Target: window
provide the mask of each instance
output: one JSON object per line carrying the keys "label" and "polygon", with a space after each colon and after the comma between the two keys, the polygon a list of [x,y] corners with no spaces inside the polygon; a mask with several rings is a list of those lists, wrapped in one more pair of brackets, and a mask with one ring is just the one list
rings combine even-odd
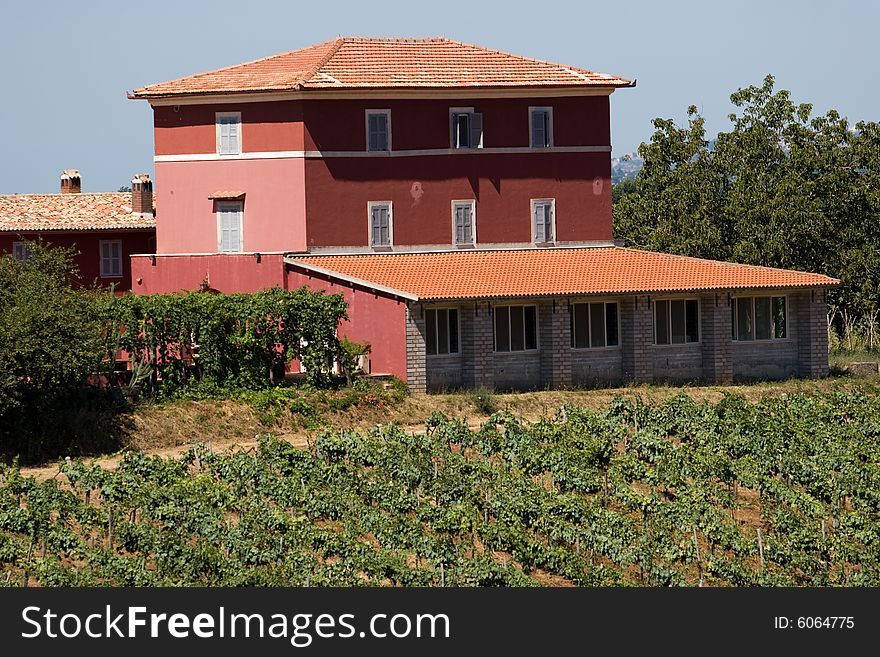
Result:
{"label": "window", "polygon": [[102,240],[99,242],[100,254],[100,277],[122,277],[122,255],[121,240]]}
{"label": "window", "polygon": [[242,211],[243,207],[241,202],[227,202],[225,203],[217,203],[216,207],[216,211],[218,222],[218,249],[220,253],[231,252],[242,252]]}
{"label": "window", "polygon": [[507,352],[531,350],[537,350],[537,314],[535,306],[500,306],[494,308],[495,342],[495,352]]}
{"label": "window", "polygon": [[552,146],[552,108],[548,107],[529,107],[530,121],[530,146],[533,148],[548,148]]}
{"label": "window", "polygon": [[386,202],[374,202],[368,203],[369,226],[370,236],[370,243],[372,247],[390,247],[393,241],[392,214],[392,203],[388,201]]}
{"label": "window", "polygon": [[786,320],[786,298],[782,296],[763,296],[759,297],[735,297],[731,306],[732,318],[732,340],[740,341],[785,339],[787,335]]}
{"label": "window", "polygon": [[32,254],[29,243],[25,241],[15,241],[12,245],[13,249],[12,254],[15,259],[20,261],[24,261],[30,258]]}
{"label": "window", "polygon": [[677,299],[675,300],[658,300],[654,302],[654,344],[660,345],[694,343],[699,342],[699,324],[698,301],[694,299]]}
{"label": "window", "polygon": [[224,155],[241,154],[241,116],[240,112],[235,112],[231,113],[216,113],[217,150],[218,154]]}
{"label": "window", "polygon": [[618,306],[617,302],[598,302],[594,303],[579,303],[571,305],[571,348],[596,348],[618,346],[619,342]]}
{"label": "window", "polygon": [[472,108],[452,108],[450,112],[451,122],[451,147],[457,149],[482,148],[483,132],[483,120],[482,113],[475,113]]}
{"label": "window", "polygon": [[391,150],[391,110],[366,110],[366,135],[367,151],[386,152]]}
{"label": "window", "polygon": [[453,229],[453,243],[456,245],[475,245],[475,201],[471,200],[465,201],[452,201],[452,207]]}
{"label": "window", "polygon": [[555,230],[555,199],[535,199],[531,200],[533,242],[537,244],[544,243],[550,243],[554,241]]}
{"label": "window", "polygon": [[458,309],[452,308],[448,309],[429,309],[425,311],[426,327],[426,347],[427,355],[457,354],[459,350],[459,330]]}

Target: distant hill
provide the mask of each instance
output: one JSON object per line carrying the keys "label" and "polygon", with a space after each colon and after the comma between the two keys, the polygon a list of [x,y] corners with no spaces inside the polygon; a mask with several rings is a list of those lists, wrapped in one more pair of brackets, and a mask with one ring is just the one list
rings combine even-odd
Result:
{"label": "distant hill", "polygon": [[611,159],[611,174],[612,184],[616,184],[625,179],[634,179],[644,164],[644,160],[639,156],[637,152],[625,153],[622,157]]}

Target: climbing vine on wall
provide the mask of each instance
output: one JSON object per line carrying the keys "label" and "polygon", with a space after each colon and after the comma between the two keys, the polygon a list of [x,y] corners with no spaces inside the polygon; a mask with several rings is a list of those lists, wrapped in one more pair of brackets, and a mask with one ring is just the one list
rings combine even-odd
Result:
{"label": "climbing vine on wall", "polygon": [[145,373],[151,385],[171,389],[185,385],[194,378],[210,380],[218,384],[257,387],[274,382],[283,374],[283,365],[297,358],[305,368],[307,380],[315,384],[327,383],[330,365],[341,352],[336,330],[340,320],[347,319],[346,304],[341,295],[328,295],[304,287],[293,292],[276,288],[252,294],[219,294],[200,292],[147,295],[126,294],[108,299],[107,316],[110,320],[108,335],[108,349],[126,351],[138,370]]}

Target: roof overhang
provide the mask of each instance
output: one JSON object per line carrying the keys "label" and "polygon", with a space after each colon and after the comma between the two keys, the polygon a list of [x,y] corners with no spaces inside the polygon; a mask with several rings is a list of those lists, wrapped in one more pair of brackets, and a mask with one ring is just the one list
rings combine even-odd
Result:
{"label": "roof overhang", "polygon": [[286,255],[284,259],[285,264],[306,274],[315,274],[328,280],[350,286],[383,293],[399,300],[414,301],[420,301],[419,297],[411,293],[386,286],[367,280],[347,275],[340,272],[306,263]]}

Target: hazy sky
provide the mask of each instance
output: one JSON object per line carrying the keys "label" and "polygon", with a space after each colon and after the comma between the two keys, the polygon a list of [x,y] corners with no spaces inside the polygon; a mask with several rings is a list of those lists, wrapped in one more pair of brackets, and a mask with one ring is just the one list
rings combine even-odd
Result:
{"label": "hazy sky", "polygon": [[340,35],[389,36],[443,36],[529,56],[638,79],[637,88],[616,91],[612,97],[612,141],[615,155],[631,151],[652,134],[651,119],[659,116],[684,121],[687,105],[696,104],[705,116],[710,133],[726,128],[730,93],[740,87],[760,83],[766,73],[775,74],[778,88],[790,89],[796,102],[812,102],[817,112],[835,108],[854,121],[879,119],[880,101],[878,27],[880,23],[880,2],[740,0],[735,2],[633,1],[430,2],[373,0],[288,2],[151,0],[131,2],[9,0],[3,4],[0,49],[2,68],[0,124],[6,130],[0,150],[0,193],[55,192],[62,168],[81,169],[84,191],[109,191],[128,184],[133,173],[152,172],[151,110],[145,101],[127,101],[125,92],[136,87],[302,47]]}

